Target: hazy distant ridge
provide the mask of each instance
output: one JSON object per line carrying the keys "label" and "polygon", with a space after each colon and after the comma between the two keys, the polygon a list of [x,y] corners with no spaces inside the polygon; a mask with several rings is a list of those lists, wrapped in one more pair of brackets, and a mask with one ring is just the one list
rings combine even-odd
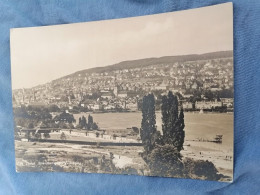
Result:
{"label": "hazy distant ridge", "polygon": [[[207,60],[220,58],[224,58],[233,57],[233,51],[218,51],[220,52],[216,52],[201,54],[182,55],[180,56],[166,56],[158,58],[150,58],[142,59],[127,61],[123,61],[119,63],[102,67],[99,67],[87,69],[75,72],[75,73],[62,77],[63,78],[67,78],[76,75],[80,74],[93,73],[98,73],[108,71],[137,68],[144,67],[157,64],[164,64],[178,62],[190,61],[203,60]],[[61,79],[60,77],[59,79],[55,79],[57,80]]]}

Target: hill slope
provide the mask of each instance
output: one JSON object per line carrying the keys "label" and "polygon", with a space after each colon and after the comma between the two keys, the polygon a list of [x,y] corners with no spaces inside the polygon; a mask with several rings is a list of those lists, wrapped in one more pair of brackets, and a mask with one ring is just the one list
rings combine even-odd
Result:
{"label": "hill slope", "polygon": [[98,73],[108,71],[120,70],[125,69],[130,69],[139,67],[144,67],[156,64],[164,64],[178,62],[190,61],[203,60],[207,60],[221,58],[233,57],[233,51],[219,51],[221,52],[216,52],[201,54],[196,54],[177,56],[166,56],[158,58],[150,58],[142,59],[127,61],[123,61],[119,63],[102,67],[99,67],[87,69],[75,72],[75,73],[68,75],[58,79],[55,80],[58,80],[64,78],[68,78],[72,76],[80,74],[93,73]]}

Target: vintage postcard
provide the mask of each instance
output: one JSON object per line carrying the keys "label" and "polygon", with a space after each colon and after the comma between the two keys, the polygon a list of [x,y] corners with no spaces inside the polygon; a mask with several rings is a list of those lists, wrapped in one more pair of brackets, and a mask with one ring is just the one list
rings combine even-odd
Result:
{"label": "vintage postcard", "polygon": [[223,181],[233,181],[233,129],[234,109],[233,56],[233,7],[231,2],[207,7],[175,12],[120,19],[50,26],[11,29],[10,34],[13,104],[16,168],[17,172],[30,172],[34,171],[127,174]]}

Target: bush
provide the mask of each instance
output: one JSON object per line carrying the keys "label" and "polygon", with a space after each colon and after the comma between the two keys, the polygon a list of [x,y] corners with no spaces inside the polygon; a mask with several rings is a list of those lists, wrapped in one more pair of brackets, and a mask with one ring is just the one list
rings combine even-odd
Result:
{"label": "bush", "polygon": [[196,160],[188,158],[187,158],[183,161],[184,167],[184,173],[187,178],[197,179],[210,180],[217,180],[221,179],[221,175],[219,174],[214,164],[211,162],[207,160],[206,161],[202,160]]}
{"label": "bush", "polygon": [[66,140],[66,136],[64,132],[62,132],[60,138],[62,140]]}
{"label": "bush", "polygon": [[34,128],[34,124],[32,122],[28,124],[28,128],[31,129],[32,129]]}
{"label": "bush", "polygon": [[218,171],[213,163],[207,160],[206,161],[202,160],[196,160],[188,158],[182,159],[177,149],[171,145],[157,146],[148,155],[143,157],[150,169],[150,173],[155,176],[172,177],[179,177],[195,179],[210,180],[216,180],[216,181],[221,179],[223,175],[219,174],[218,175]]}
{"label": "bush", "polygon": [[157,146],[145,157],[144,158],[146,161],[150,169],[151,173],[151,175],[169,177],[182,177],[183,175],[183,165],[180,154],[176,148],[171,145],[165,145],[163,146]]}
{"label": "bush", "polygon": [[43,138],[41,136],[41,133],[36,133],[34,136],[35,138],[39,140],[39,139]]}
{"label": "bush", "polygon": [[48,133],[44,133],[44,135],[43,135],[45,139],[46,139],[50,138],[50,134]]}
{"label": "bush", "polygon": [[94,122],[92,126],[93,131],[94,130],[98,130],[98,125]]}

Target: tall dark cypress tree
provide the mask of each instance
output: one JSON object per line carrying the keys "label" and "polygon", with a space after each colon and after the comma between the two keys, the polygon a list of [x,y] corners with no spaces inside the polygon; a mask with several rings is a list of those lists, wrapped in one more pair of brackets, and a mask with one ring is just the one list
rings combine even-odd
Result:
{"label": "tall dark cypress tree", "polygon": [[93,131],[93,121],[94,123],[93,118],[89,113],[88,119],[88,123],[85,125],[87,125],[87,129],[90,129],[88,130],[92,129]]}
{"label": "tall dark cypress tree", "polygon": [[79,117],[79,126],[81,126],[81,117]]}
{"label": "tall dark cypress tree", "polygon": [[183,145],[185,136],[184,126],[185,127],[184,121],[184,117],[183,108],[181,108],[181,109],[177,123],[177,131],[176,135],[177,139],[178,140],[176,145],[174,146],[176,146],[178,151],[182,150],[183,149]]}
{"label": "tall dark cypress tree", "polygon": [[145,152],[148,153],[154,148],[155,143],[154,138],[155,140],[156,129],[156,125],[155,106],[155,99],[153,94],[149,94],[143,97],[142,112],[141,134],[141,138],[144,146]]}
{"label": "tall dark cypress tree", "polygon": [[86,120],[85,116],[82,116],[81,123],[82,128],[86,128],[87,121]]}
{"label": "tall dark cypress tree", "polygon": [[178,107],[178,100],[176,95],[175,97],[171,91],[170,91],[167,96],[163,96],[162,101],[161,112],[162,110],[162,122],[163,140],[164,144],[174,145],[177,149],[179,151],[182,149],[184,140],[184,116],[182,108],[179,114]]}

